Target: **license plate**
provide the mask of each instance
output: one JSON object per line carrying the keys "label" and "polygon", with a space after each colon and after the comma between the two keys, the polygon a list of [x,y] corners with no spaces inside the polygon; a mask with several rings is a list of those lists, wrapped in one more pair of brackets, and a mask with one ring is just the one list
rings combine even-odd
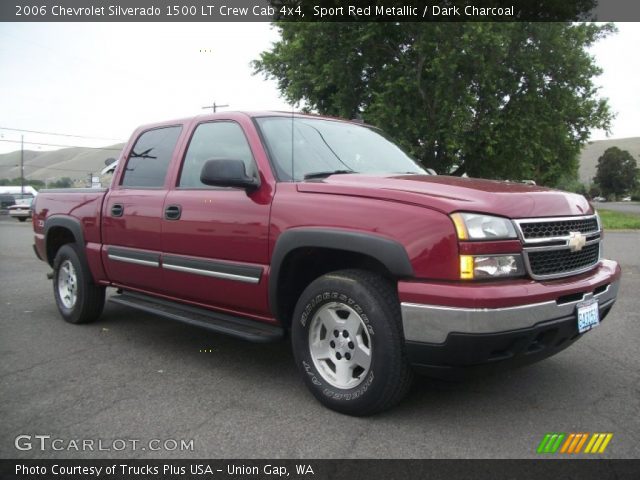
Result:
{"label": "license plate", "polygon": [[579,333],[584,333],[599,325],[600,322],[599,317],[599,309],[597,300],[591,300],[593,301],[582,303],[577,305],[577,320]]}

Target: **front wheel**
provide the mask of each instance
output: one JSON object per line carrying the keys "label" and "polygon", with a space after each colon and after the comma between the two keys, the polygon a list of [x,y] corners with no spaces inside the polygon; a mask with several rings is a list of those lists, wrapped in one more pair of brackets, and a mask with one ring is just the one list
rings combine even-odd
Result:
{"label": "front wheel", "polygon": [[94,284],[88,267],[80,255],[76,244],[66,244],[59,249],[54,260],[53,290],[59,312],[66,321],[73,324],[88,323],[97,319],[103,310],[105,299],[105,288]]}
{"label": "front wheel", "polygon": [[392,407],[404,397],[411,385],[412,373],[405,354],[399,303],[396,292],[391,283],[375,273],[358,270],[345,270],[327,274],[317,279],[306,288],[297,303],[293,318],[291,331],[294,357],[308,387],[317,399],[326,406],[339,412],[359,416],[370,415]]}

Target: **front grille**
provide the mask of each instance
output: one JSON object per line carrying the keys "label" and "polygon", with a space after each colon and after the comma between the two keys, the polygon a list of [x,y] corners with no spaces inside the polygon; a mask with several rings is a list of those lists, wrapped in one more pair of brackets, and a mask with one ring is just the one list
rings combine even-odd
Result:
{"label": "front grille", "polygon": [[572,232],[580,232],[584,234],[598,231],[598,223],[595,216],[587,218],[554,220],[552,221],[528,222],[521,222],[520,227],[525,241],[531,239],[538,239],[568,236]]}
{"label": "front grille", "polygon": [[585,246],[581,251],[576,252],[572,252],[568,249],[559,249],[527,252],[528,260],[531,273],[536,276],[561,275],[582,270],[594,265],[598,262],[600,251],[600,243],[598,242],[593,244]]}

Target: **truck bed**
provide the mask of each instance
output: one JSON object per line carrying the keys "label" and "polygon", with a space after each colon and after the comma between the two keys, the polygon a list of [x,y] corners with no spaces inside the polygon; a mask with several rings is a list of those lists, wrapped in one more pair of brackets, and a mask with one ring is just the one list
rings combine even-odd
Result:
{"label": "truck bed", "polygon": [[85,245],[90,243],[101,244],[101,214],[102,204],[108,189],[104,188],[70,188],[66,189],[51,189],[41,190],[35,200],[33,210],[33,222],[35,237],[35,246],[38,257],[47,260],[51,263],[52,259],[48,256],[44,242],[45,230],[55,223],[56,218],[72,218],[78,221],[82,228],[81,232]]}

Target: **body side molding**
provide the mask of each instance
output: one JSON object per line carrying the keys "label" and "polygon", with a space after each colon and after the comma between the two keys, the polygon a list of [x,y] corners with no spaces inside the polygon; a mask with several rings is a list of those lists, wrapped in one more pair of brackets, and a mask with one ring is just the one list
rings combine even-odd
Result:
{"label": "body side molding", "polygon": [[110,260],[136,264],[153,267],[160,267],[160,254],[152,252],[132,250],[132,249],[108,246],[107,249],[107,255]]}
{"label": "body side molding", "polygon": [[217,278],[232,280],[249,283],[259,283],[262,273],[262,268],[254,266],[204,259],[164,254],[162,258],[162,265],[165,269],[178,271]]}

